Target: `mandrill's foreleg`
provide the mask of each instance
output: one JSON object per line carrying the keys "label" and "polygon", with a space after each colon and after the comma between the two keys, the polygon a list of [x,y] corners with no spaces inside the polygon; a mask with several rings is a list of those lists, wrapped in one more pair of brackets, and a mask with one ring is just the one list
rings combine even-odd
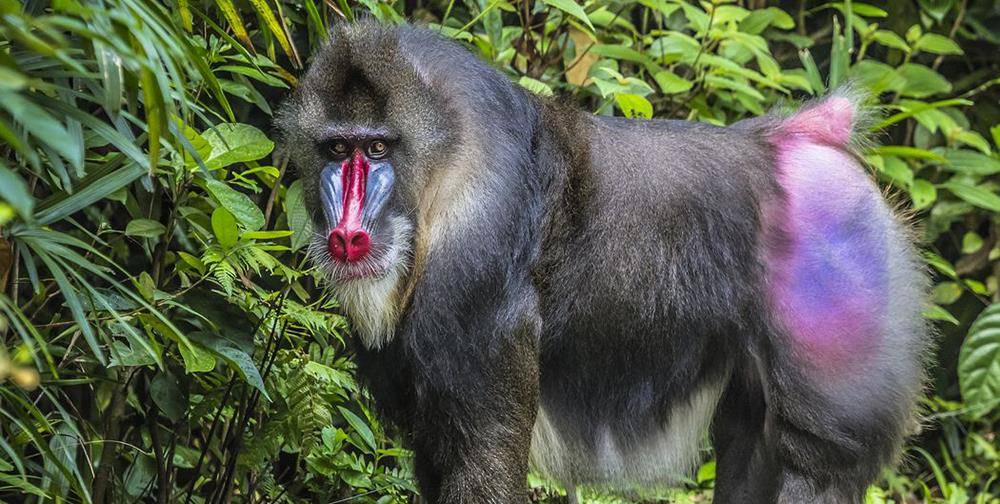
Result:
{"label": "mandrill's foreleg", "polygon": [[423,496],[431,503],[528,503],[527,487],[528,451],[537,405],[538,386],[537,323],[535,292],[526,284],[512,282],[503,287],[488,285],[476,290],[483,295],[473,306],[447,307],[441,305],[456,299],[429,291],[436,289],[449,289],[449,285],[427,285],[417,289],[411,320],[406,321],[399,339],[414,362],[421,363],[416,375],[411,441],[416,457],[416,469]]}

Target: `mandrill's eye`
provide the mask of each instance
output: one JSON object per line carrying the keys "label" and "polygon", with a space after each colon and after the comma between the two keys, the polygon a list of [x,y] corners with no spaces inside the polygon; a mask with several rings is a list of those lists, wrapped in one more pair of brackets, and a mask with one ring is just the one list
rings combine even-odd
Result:
{"label": "mandrill's eye", "polygon": [[331,154],[335,158],[342,158],[347,156],[350,150],[350,145],[346,140],[340,139],[336,139],[331,142],[329,146],[329,150]]}
{"label": "mandrill's eye", "polygon": [[368,158],[377,159],[381,158],[387,154],[388,147],[385,141],[381,140],[373,140],[368,146],[367,151]]}

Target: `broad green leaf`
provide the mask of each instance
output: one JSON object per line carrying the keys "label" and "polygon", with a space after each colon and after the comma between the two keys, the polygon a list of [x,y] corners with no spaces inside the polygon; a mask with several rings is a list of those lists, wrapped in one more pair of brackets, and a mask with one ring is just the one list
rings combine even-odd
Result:
{"label": "broad green leaf", "polygon": [[960,324],[959,320],[952,315],[952,314],[945,309],[937,305],[931,305],[922,313],[923,317],[933,320],[939,320],[948,322],[956,326]]}
{"label": "broad green leaf", "polygon": [[745,17],[740,21],[739,28],[741,32],[752,34],[760,34],[769,26],[774,26],[780,29],[788,30],[794,28],[795,24],[793,18],[788,14],[779,8],[775,7],[768,7],[766,8],[753,10]]}
{"label": "broad green leaf", "polygon": [[229,249],[235,246],[238,241],[238,231],[235,217],[227,209],[219,207],[215,209],[212,214],[211,221],[213,232],[220,245],[225,249]]}
{"label": "broad green leaf", "polygon": [[995,409],[1000,403],[1000,304],[990,304],[974,321],[959,352],[958,367],[958,376],[962,396],[967,405],[973,409],[972,416],[979,417]]}
{"label": "broad green leaf", "polygon": [[142,496],[148,493],[149,489],[153,484],[156,479],[156,471],[155,462],[151,456],[148,456],[143,453],[137,453],[131,464],[128,467],[124,476],[124,489],[127,494],[137,500]]}
{"label": "broad green leaf", "polygon": [[688,21],[690,26],[695,32],[696,36],[703,36],[708,31],[710,23],[710,16],[699,6],[694,5],[684,2],[681,5],[685,17]]}
{"label": "broad green leaf", "polygon": [[716,88],[726,89],[744,94],[753,99],[760,100],[764,100],[764,96],[756,89],[749,85],[736,79],[732,79],[718,75],[709,75],[705,78],[705,82]]}
{"label": "broad green leaf", "polygon": [[548,5],[556,8],[576,18],[582,22],[593,31],[594,27],[583,8],[574,0],[543,0],[544,3]]}
{"label": "broad green leaf", "polygon": [[963,54],[961,47],[954,41],[944,36],[933,33],[925,33],[919,38],[913,46],[914,50],[918,50],[935,54],[946,55],[954,55]]}
{"label": "broad green leaf", "polygon": [[270,398],[266,390],[260,373],[249,354],[231,345],[219,345],[212,348],[221,355],[226,362],[238,372],[244,381],[258,390],[266,400],[270,401]]}
{"label": "broad green leaf", "polygon": [[145,350],[133,348],[121,341],[116,340],[112,344],[114,357],[112,357],[109,363],[109,367],[118,366],[128,367],[143,366],[150,366],[156,364],[156,359]]}
{"label": "broad green leaf", "polygon": [[652,71],[659,71],[660,67],[654,62],[652,58],[632,48],[620,45],[600,44],[596,44],[590,47],[589,52],[593,54],[613,59],[619,61],[628,61],[641,64],[645,66]]}
{"label": "broad green leaf", "polygon": [[718,26],[723,26],[732,23],[737,23],[741,21],[749,15],[750,11],[742,7],[731,5],[718,5],[714,8],[713,21]]}
{"label": "broad green leaf", "polygon": [[200,274],[204,274],[206,270],[206,266],[202,260],[188,253],[183,251],[177,251],[178,257],[187,264],[196,269]]}
{"label": "broad green leaf", "polygon": [[909,53],[911,49],[904,39],[896,33],[889,30],[878,30],[872,35],[875,41],[887,47],[898,49]]}
{"label": "broad green leaf", "polygon": [[702,465],[697,471],[696,480],[700,485],[713,481],[716,479],[717,464],[715,460],[710,460]]}
{"label": "broad green leaf", "polygon": [[943,165],[943,168],[969,175],[986,176],[1000,173],[1000,159],[966,149],[940,149],[935,151],[942,154],[947,163]]}
{"label": "broad green leaf", "polygon": [[975,131],[963,130],[953,136],[954,140],[975,148],[987,155],[991,153],[991,148],[987,140],[982,135]]}
{"label": "broad green leaf", "polygon": [[927,180],[921,179],[917,179],[911,184],[909,192],[915,209],[923,209],[933,204],[937,197],[937,192],[935,186]]}
{"label": "broad green leaf", "polygon": [[[956,106],[966,106],[973,105],[973,102],[965,99],[948,99],[930,103],[915,101],[903,101],[899,107],[902,111],[889,117],[871,127],[873,131],[879,131],[890,125],[919,114],[926,110],[933,109]],[[857,67],[870,60],[865,60],[855,67]],[[903,103],[909,103],[905,107]]]}
{"label": "broad green leaf", "polygon": [[265,225],[263,212],[248,196],[232,188],[222,181],[211,179],[205,182],[206,187],[216,201],[227,210],[244,226],[251,231],[258,230]]}
{"label": "broad green leaf", "polygon": [[69,489],[69,483],[66,472],[60,471],[58,467],[70,468],[74,472],[78,471],[76,460],[78,452],[77,448],[81,441],[69,423],[59,423],[49,440],[49,456],[43,459],[46,477],[42,480],[42,486],[48,488],[50,492],[60,496],[65,496]]}
{"label": "broad green leaf", "polygon": [[983,238],[976,233],[971,231],[964,233],[961,248],[963,254],[971,254],[982,248],[984,243]]}
{"label": "broad green leaf", "polygon": [[902,188],[908,188],[914,183],[914,176],[913,172],[907,164],[896,156],[886,156],[884,159],[884,164],[880,167],[880,171]]}
{"label": "broad green leaf", "polygon": [[667,70],[663,70],[653,75],[654,79],[664,94],[671,94],[684,92],[690,90],[693,84],[692,82],[679,76],[672,72]]}
{"label": "broad green leaf", "polygon": [[648,119],[652,117],[653,107],[644,97],[638,95],[626,93],[619,93],[615,95],[616,103],[625,117],[632,118],[641,118]]}
{"label": "broad green leaf", "polygon": [[937,254],[926,250],[923,255],[926,262],[935,269],[946,276],[953,279],[958,279],[957,273],[950,262]]}
{"label": "broad green leaf", "polygon": [[351,426],[354,431],[359,434],[363,441],[365,446],[361,446],[358,448],[366,448],[373,453],[376,448],[376,441],[373,433],[365,421],[349,410],[341,406],[336,406],[343,417]]}
{"label": "broad green leaf", "polygon": [[[605,6],[602,6],[588,13],[588,17],[595,27],[608,28],[620,27],[631,33],[638,34],[635,26],[626,18],[620,15],[617,15]],[[664,0],[640,0],[640,3],[650,6],[655,9],[659,9],[668,15],[681,7],[675,4],[669,4]]]}
{"label": "broad green leaf", "polygon": [[[619,93],[630,93],[645,96],[653,93],[653,90],[648,84],[641,80],[633,77],[624,78],[616,77],[615,80],[610,80],[596,76],[592,77],[593,84],[597,87],[602,97],[607,98]],[[612,73],[610,69],[602,68],[603,73]]]}
{"label": "broad green leaf", "polygon": [[937,94],[950,92],[952,88],[952,84],[944,77],[941,74],[930,68],[919,64],[908,63],[900,67],[897,72],[906,82],[902,90],[903,95],[917,98],[921,98]]}
{"label": "broad green leaf", "polygon": [[164,225],[157,221],[149,219],[136,219],[129,222],[126,227],[125,234],[129,236],[144,237],[157,237],[165,233],[166,229]]}
{"label": "broad green leaf", "polygon": [[940,283],[934,286],[933,291],[933,298],[935,302],[940,305],[948,305],[953,303],[960,298],[964,291],[963,287],[959,283],[950,281]]}
{"label": "broad green leaf", "polygon": [[995,212],[1000,213],[1000,196],[989,190],[979,186],[974,186],[952,180],[939,185],[948,190],[961,199],[978,207]]}
{"label": "broad green leaf", "polygon": [[877,94],[887,91],[900,91],[907,81],[898,73],[896,69],[884,63],[869,59],[864,59],[851,67],[848,73],[851,79],[859,83],[873,94]]}
{"label": "broad green leaf", "polygon": [[553,91],[550,86],[536,79],[527,76],[523,76],[517,81],[521,86],[530,91],[541,96],[553,96]]}
{"label": "broad green leaf", "polygon": [[214,370],[216,363],[215,357],[210,353],[195,343],[190,345],[179,345],[180,352],[184,363],[185,370],[189,373],[193,373],[208,372]]}
{"label": "broad green leaf", "polygon": [[210,154],[204,159],[205,164],[208,169],[212,170],[228,166],[236,163],[259,160],[269,154],[274,149],[274,143],[260,130],[250,125],[238,123],[226,123],[217,125],[208,130],[204,131],[201,135],[211,146]]}

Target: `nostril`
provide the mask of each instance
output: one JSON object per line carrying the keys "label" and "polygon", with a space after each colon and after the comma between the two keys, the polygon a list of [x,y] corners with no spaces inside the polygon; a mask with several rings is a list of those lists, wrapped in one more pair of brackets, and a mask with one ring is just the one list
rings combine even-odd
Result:
{"label": "nostril", "polygon": [[347,260],[351,262],[360,260],[361,259],[368,254],[370,247],[370,238],[367,232],[361,230],[357,230],[351,235],[347,249]]}
{"label": "nostril", "polygon": [[342,261],[346,261],[348,256],[348,243],[343,229],[337,228],[332,231],[328,240],[328,249],[331,255],[335,260]]}
{"label": "nostril", "polygon": [[355,262],[360,260],[366,256],[370,249],[370,238],[367,232],[363,230],[357,230],[349,232],[342,228],[338,227],[331,232],[328,241],[328,248],[332,258],[341,262]]}

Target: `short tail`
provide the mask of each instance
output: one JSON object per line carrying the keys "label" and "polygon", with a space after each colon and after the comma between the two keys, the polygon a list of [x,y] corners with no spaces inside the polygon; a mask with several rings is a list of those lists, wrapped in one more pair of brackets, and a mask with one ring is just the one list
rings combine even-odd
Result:
{"label": "short tail", "polygon": [[813,143],[831,146],[856,153],[861,151],[869,142],[869,128],[873,115],[873,109],[865,104],[868,96],[853,86],[845,85],[827,96],[807,103],[791,115],[779,114],[779,118],[771,123],[767,137],[772,144],[779,146],[790,141],[805,139]]}

